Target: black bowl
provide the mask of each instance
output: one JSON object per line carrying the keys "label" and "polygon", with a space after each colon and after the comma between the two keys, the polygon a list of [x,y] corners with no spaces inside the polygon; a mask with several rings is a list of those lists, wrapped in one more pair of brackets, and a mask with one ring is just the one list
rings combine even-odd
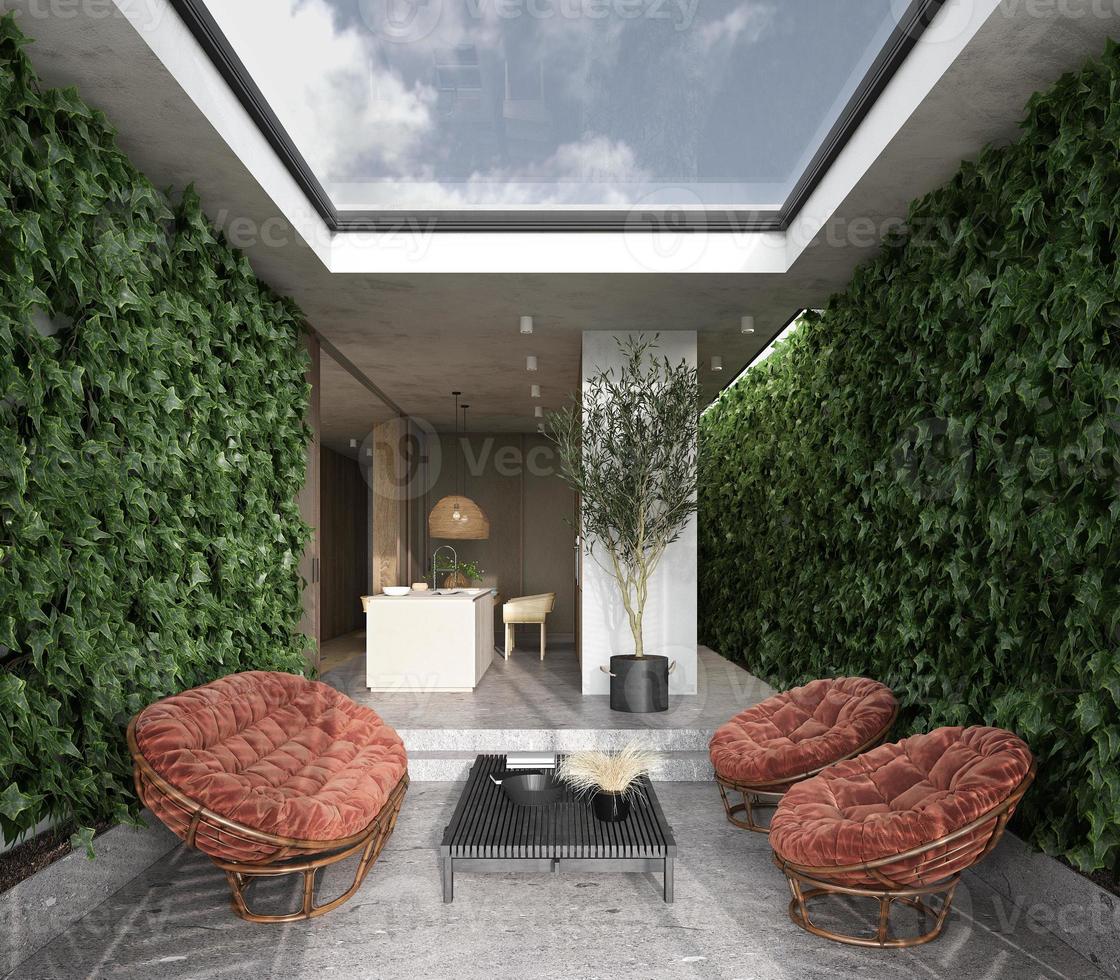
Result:
{"label": "black bowl", "polygon": [[501,787],[507,798],[516,805],[531,806],[545,805],[558,802],[563,798],[564,788],[551,773],[542,773],[533,772],[504,776],[501,781]]}

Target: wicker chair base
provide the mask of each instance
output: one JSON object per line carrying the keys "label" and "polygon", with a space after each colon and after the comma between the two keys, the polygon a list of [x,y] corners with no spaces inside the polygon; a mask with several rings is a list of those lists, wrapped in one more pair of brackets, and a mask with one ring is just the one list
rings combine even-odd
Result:
{"label": "wicker chair base", "polygon": [[[129,722],[127,740],[134,764],[133,777],[138,799],[158,813],[178,813],[178,820],[168,824],[186,823],[185,845],[206,852],[212,846],[233,843],[266,849],[264,853],[283,854],[279,859],[248,862],[228,861],[206,854],[225,873],[232,892],[232,908],[237,915],[251,922],[266,923],[291,922],[319,917],[340,906],[357,892],[395,827],[409,782],[407,771],[400,778],[376,816],[362,831],[344,839],[326,842],[278,836],[249,827],[215,813],[184,794],[155,771],[140,752],[134,735],[138,714]],[[245,900],[248,892],[257,879],[282,877],[289,875],[303,875],[301,907],[295,913],[268,915],[252,911]],[[353,883],[340,897],[321,905],[316,905],[315,894],[318,874],[322,869],[360,853]],[[208,843],[206,850],[198,845],[200,838]]]}
{"label": "wicker chair base", "polygon": [[[758,821],[754,815],[757,810],[775,810],[779,804],[783,795],[795,784],[815,776],[825,769],[827,765],[766,784],[752,784],[734,780],[715,773],[715,780],[719,788],[728,821],[739,828],[758,833],[769,834],[769,826]],[[853,758],[879,745],[886,739],[897,717],[899,709],[896,705],[889,719],[881,729],[847,754],[831,761],[830,765]],[[741,802],[733,803],[728,796],[728,792],[741,794]]]}
{"label": "wicker chair base", "polygon": [[[716,774],[716,779],[728,821],[739,828],[758,833],[769,834],[769,826],[758,821],[755,813],[760,810],[775,811],[782,796],[781,792],[752,789],[740,784],[725,780]],[[729,798],[729,793],[738,793],[741,797],[741,801],[736,803]]]}
{"label": "wicker chair base", "polygon": [[[405,775],[360,840],[350,846],[319,856],[267,864],[232,863],[212,858],[214,864],[225,872],[232,893],[231,908],[241,918],[254,923],[281,923],[313,919],[326,914],[342,905],[357,893],[394,829],[408,783]],[[301,907],[294,912],[283,914],[266,914],[252,911],[247,902],[247,895],[258,879],[282,877],[290,875],[303,875]],[[353,881],[349,888],[338,897],[321,905],[316,905],[315,897],[318,874],[323,869],[361,852]]]}
{"label": "wicker chair base", "polygon": [[[842,886],[796,873],[779,863],[787,877],[792,896],[789,906],[789,915],[792,922],[811,934],[847,945],[881,948],[909,948],[931,942],[940,936],[950,911],[953,896],[960,876],[928,886],[900,889]],[[844,896],[853,896],[877,901],[879,910],[877,927],[874,935],[858,935],[829,930],[813,922],[810,913],[810,904],[820,900]],[[924,923],[932,922],[932,926],[917,936],[900,938],[891,933],[891,912],[895,902],[919,911]],[[936,896],[941,897],[938,906],[931,905],[928,900]]]}
{"label": "wicker chair base", "polygon": [[[951,833],[903,852],[856,864],[832,867],[813,867],[795,864],[775,854],[774,861],[786,876],[792,897],[789,906],[790,919],[798,926],[815,935],[844,944],[882,948],[908,948],[930,942],[940,935],[950,912],[952,900],[962,871],[979,863],[998,844],[1015,809],[1035,778],[1037,765],[1032,762],[1030,769],[1010,795],[995,808]],[[874,936],[856,935],[828,930],[813,922],[809,910],[810,903],[836,896],[851,896],[876,900],[879,906],[878,926]],[[925,921],[933,921],[933,927],[915,937],[898,938],[891,935],[890,914],[895,902],[919,911]],[[878,881],[877,885],[843,885],[831,880],[830,876],[850,874],[856,872]],[[941,897],[936,908],[927,902],[930,897]],[[903,870],[900,865],[908,860],[912,864]]]}

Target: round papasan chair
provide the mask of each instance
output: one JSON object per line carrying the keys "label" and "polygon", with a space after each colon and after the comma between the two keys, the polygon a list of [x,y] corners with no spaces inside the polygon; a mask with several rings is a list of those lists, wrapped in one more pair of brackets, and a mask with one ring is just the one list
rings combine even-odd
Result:
{"label": "round papasan chair", "polygon": [[[373,710],[359,705],[326,685],[286,673],[248,672],[233,675],[165,699],[142,710],[129,722],[127,738],[134,765],[134,780],[140,800],[188,845],[205,853],[225,872],[231,888],[233,909],[241,917],[254,922],[283,922],[318,917],[342,904],[356,893],[393,830],[408,785],[407,758],[401,738]],[[255,914],[246,904],[247,889],[257,878],[303,875],[301,907],[293,913],[276,915]],[[315,905],[316,876],[322,868],[359,853],[354,882],[340,897],[322,905]]]}
{"label": "round papasan chair", "polygon": [[[813,934],[848,944],[879,947],[908,947],[931,941],[941,934],[961,872],[992,851],[1035,775],[1035,764],[1028,746],[1011,732],[985,727],[949,727],[882,745],[856,758],[838,764],[791,788],[781,801],[772,820],[769,840],[776,862],[788,878],[792,895],[789,912],[793,922]],[[877,900],[877,927],[872,935],[856,935],[824,929],[811,920],[809,906],[814,900],[840,895]],[[891,932],[890,915],[896,901],[917,910],[930,929],[902,939]],[[938,908],[927,900],[940,895]]]}
{"label": "round papasan chair", "polygon": [[[820,679],[771,697],[743,711],[716,730],[709,744],[709,753],[728,820],[743,829],[764,833],[769,829],[756,818],[757,810],[776,808],[779,798],[793,785],[820,772],[824,767],[851,757],[884,740],[897,716],[899,705],[888,687],[868,678]],[[739,803],[729,799],[729,792],[741,795]]]}

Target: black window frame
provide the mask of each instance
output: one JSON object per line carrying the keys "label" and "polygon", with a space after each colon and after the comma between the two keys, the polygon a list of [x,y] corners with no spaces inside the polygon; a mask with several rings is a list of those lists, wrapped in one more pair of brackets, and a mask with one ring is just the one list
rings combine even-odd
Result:
{"label": "black window frame", "polygon": [[685,209],[679,207],[614,210],[493,209],[389,211],[338,209],[285,129],[202,0],[170,0],[175,9],[331,232],[380,232],[395,231],[418,224],[438,232],[610,232],[648,230],[720,232],[782,232],[786,231],[946,0],[911,0],[909,7],[780,209],[771,211],[715,208]]}

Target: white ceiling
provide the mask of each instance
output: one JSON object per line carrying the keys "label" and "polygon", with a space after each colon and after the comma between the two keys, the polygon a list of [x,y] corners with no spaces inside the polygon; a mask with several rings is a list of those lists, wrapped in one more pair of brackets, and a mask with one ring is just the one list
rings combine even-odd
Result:
{"label": "white ceiling", "polygon": [[[1010,2],[991,16],[785,274],[703,274],[682,272],[534,274],[332,273],[281,215],[278,207],[126,19],[107,15],[103,5],[63,5],[66,16],[35,14],[56,9],[30,0],[0,0],[0,9],[16,9],[24,31],[37,40],[29,54],[47,84],[75,84],[85,99],[105,111],[118,130],[121,145],[158,187],[195,185],[212,220],[244,248],[259,276],[300,304],[309,321],[401,409],[447,429],[453,425],[450,391],[460,389],[471,404],[472,431],[532,431],[535,427],[529,384],[541,383],[546,407],[559,406],[578,383],[581,335],[584,330],[696,330],[699,334],[701,378],[705,400],[712,398],[800,308],[824,306],[829,295],[844,286],[857,262],[875,253],[878,229],[905,215],[907,201],[940,184],[986,143],[1012,138],[1030,94],[1102,50],[1107,36],[1120,30],[1116,17],[1061,17],[1059,5]],[[322,399],[324,442],[342,449],[369,429],[363,420],[380,414],[372,394],[325,358]],[[754,337],[739,334],[739,317],[746,312],[757,317]],[[519,335],[518,318],[533,314],[537,328],[531,338]],[[533,376],[524,369],[526,354],[536,354],[541,370]],[[709,371],[711,356],[722,356],[725,372]]]}

